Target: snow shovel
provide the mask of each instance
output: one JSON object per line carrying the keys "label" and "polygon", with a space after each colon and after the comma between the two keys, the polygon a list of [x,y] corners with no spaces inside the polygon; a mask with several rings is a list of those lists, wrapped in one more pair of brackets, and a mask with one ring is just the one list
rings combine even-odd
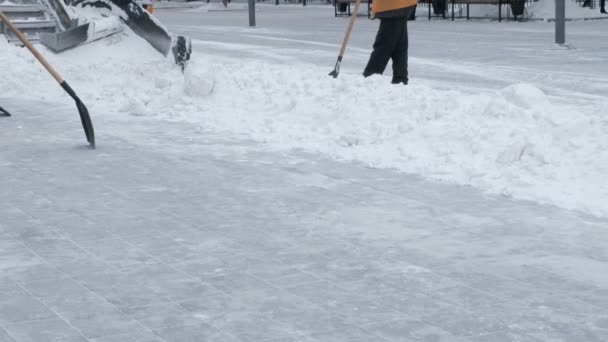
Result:
{"label": "snow shovel", "polygon": [[341,63],[352,29],[357,16],[361,0],[356,0],[354,10],[351,16],[349,23],[341,48],[335,67],[333,71],[328,74],[334,78],[337,78],[340,71],[340,67]]}
{"label": "snow shovel", "polygon": [[1,107],[0,108],[0,116],[11,116],[11,114],[7,111]]}
{"label": "snow shovel", "polygon": [[0,18],[6,25],[31,52],[68,94],[75,100],[87,140],[91,147],[95,149],[95,143],[94,130],[88,110],[73,90],[68,84],[54,69],[32,45],[28,40],[13,24],[4,14],[3,12],[0,12]]}

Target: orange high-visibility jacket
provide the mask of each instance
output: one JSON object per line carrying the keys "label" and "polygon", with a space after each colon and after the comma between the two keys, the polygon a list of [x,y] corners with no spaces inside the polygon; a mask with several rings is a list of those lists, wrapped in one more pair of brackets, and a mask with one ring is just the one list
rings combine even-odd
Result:
{"label": "orange high-visibility jacket", "polygon": [[372,5],[372,13],[377,14],[383,12],[391,11],[413,6],[417,4],[417,0],[373,0]]}

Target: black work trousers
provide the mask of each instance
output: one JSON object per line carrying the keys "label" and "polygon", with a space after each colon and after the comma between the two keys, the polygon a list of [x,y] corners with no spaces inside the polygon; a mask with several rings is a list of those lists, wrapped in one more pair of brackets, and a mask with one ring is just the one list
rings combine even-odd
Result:
{"label": "black work trousers", "polygon": [[[366,77],[375,74],[382,74],[387,66],[389,59],[392,59],[393,77],[393,82],[407,82],[408,78],[408,40],[407,23],[409,15],[402,18],[380,18],[380,26],[373,46],[373,50],[363,74]],[[413,13],[414,7],[411,8]]]}

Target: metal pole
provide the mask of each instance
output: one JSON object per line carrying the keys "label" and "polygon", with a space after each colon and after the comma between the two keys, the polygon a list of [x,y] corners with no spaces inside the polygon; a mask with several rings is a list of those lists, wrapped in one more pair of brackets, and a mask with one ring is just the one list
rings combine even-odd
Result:
{"label": "metal pole", "polygon": [[248,4],[249,10],[249,25],[250,27],[254,27],[256,26],[255,13],[255,1],[257,0],[250,0],[248,2],[250,3]]}
{"label": "metal pole", "polygon": [[556,7],[555,28],[555,43],[561,45],[565,43],[565,0],[555,0],[556,4],[555,9]]}

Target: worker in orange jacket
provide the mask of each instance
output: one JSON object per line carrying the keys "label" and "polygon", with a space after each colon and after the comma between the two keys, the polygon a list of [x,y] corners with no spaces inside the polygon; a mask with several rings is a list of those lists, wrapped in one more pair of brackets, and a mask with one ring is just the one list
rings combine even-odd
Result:
{"label": "worker in orange jacket", "polygon": [[393,73],[392,84],[408,84],[408,42],[407,21],[414,12],[417,5],[417,0],[374,0],[372,4],[372,10],[374,17],[380,19],[380,26],[373,46],[373,50],[363,74],[366,77],[376,74],[382,74],[387,66],[389,59],[392,59],[393,65]]}

